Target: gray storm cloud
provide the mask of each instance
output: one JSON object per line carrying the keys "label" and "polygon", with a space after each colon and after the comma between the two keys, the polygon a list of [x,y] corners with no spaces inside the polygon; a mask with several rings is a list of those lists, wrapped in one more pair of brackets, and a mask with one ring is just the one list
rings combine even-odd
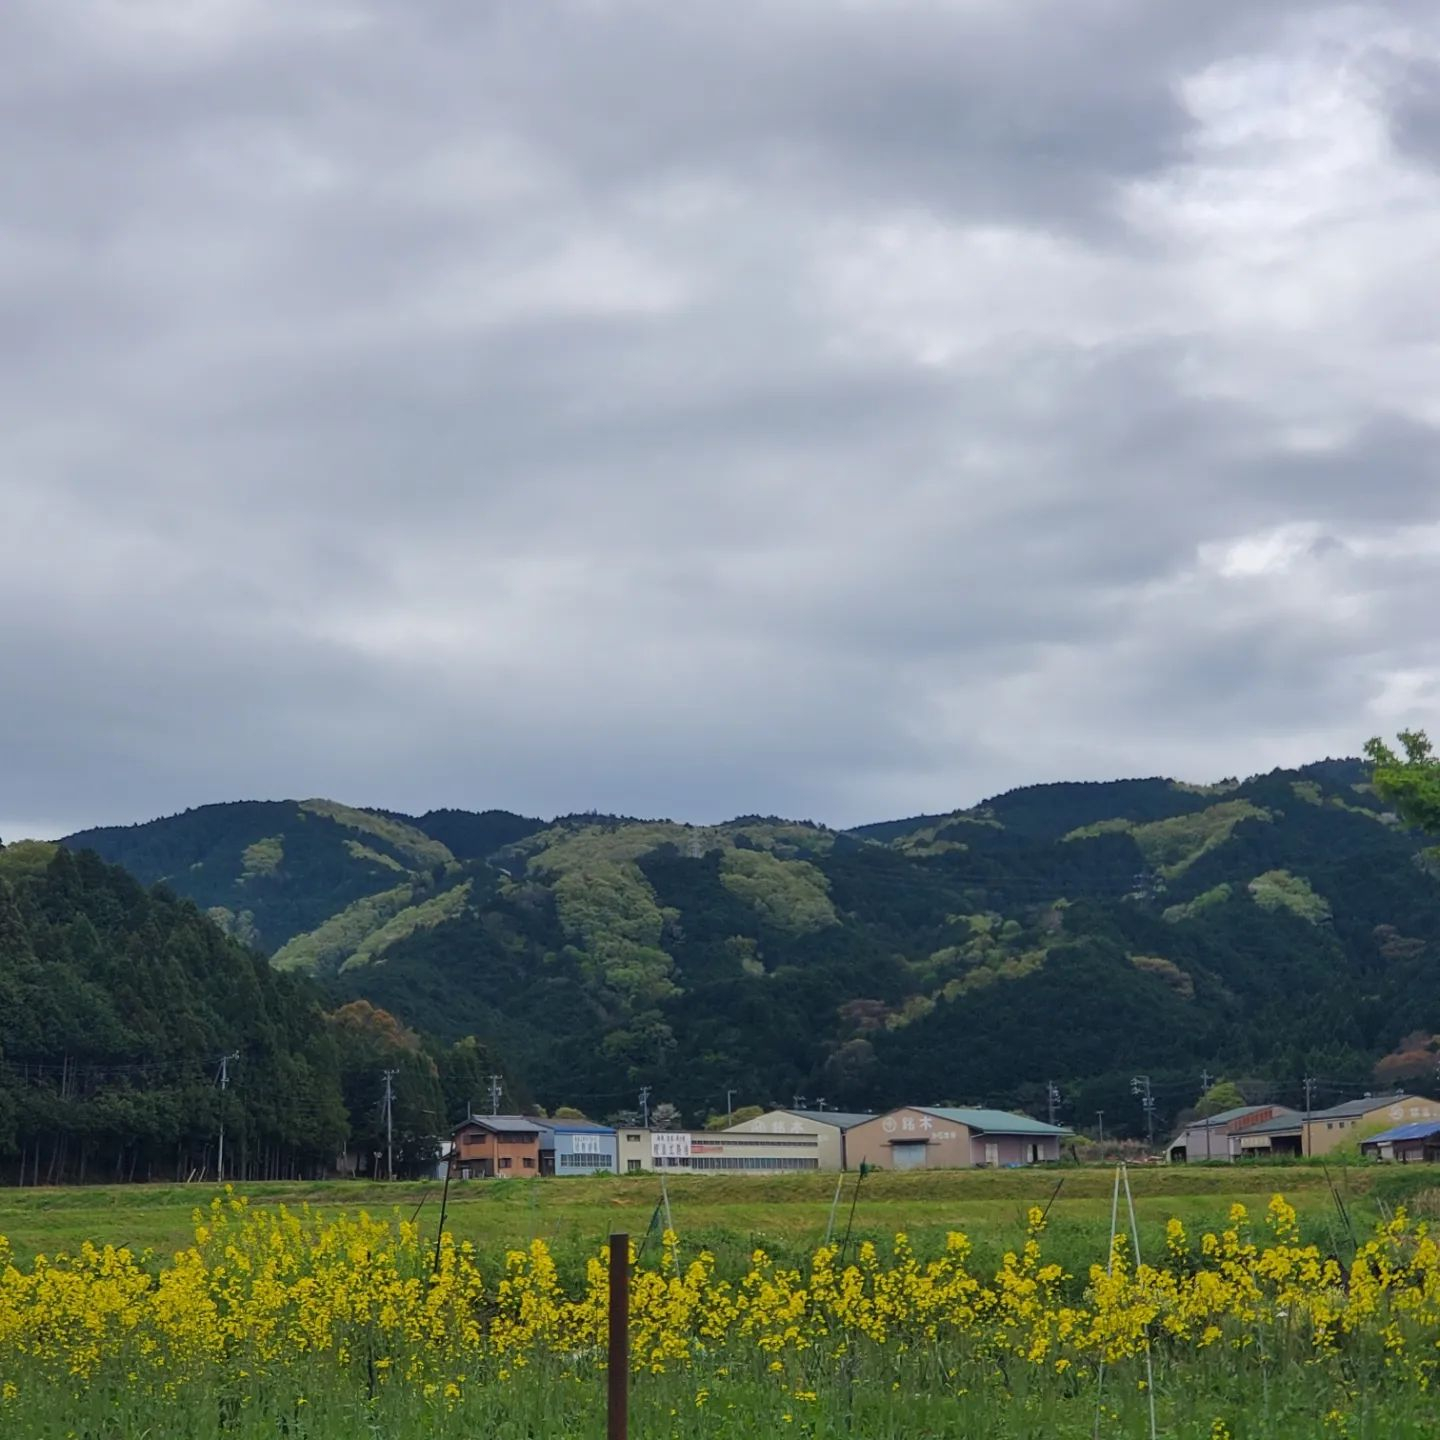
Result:
{"label": "gray storm cloud", "polygon": [[1202,779],[1354,750],[1374,730],[1428,719],[1440,669],[1433,627],[1440,534],[1434,256],[1440,252],[1440,22],[1425,6],[961,0],[403,4],[398,0],[8,0],[0,20],[0,685],[0,837],[142,818],[219,798],[327,794],[361,804],[618,810],[704,820],[760,810],[841,822],[954,807],[1015,783],[1160,772]]}

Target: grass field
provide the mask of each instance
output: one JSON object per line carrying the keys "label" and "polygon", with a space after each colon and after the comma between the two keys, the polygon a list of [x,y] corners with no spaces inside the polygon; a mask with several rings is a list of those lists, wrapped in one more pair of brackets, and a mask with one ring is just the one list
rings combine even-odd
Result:
{"label": "grass field", "polygon": [[[873,1172],[865,1178],[855,1202],[856,1175],[844,1176],[835,1226],[843,1233],[854,1201],[853,1238],[885,1240],[904,1230],[921,1246],[961,1229],[983,1255],[1012,1245],[1023,1235],[1028,1207],[1050,1205],[1051,1236],[1090,1245],[1104,1259],[1114,1167],[993,1171]],[[1142,1251],[1161,1243],[1165,1221],[1176,1215],[1192,1228],[1218,1227],[1235,1200],[1259,1212],[1274,1192],[1282,1190],[1296,1207],[1307,1235],[1339,1252],[1348,1239],[1340,1204],[1358,1231],[1368,1230],[1382,1210],[1406,1200],[1423,1215],[1440,1196],[1440,1170],[1429,1167],[1328,1169],[1313,1165],[1244,1166],[1134,1167],[1129,1176],[1141,1224]],[[449,1189],[446,1229],[490,1252],[543,1239],[563,1262],[589,1254],[613,1232],[646,1235],[662,1191],[656,1174],[640,1176],[456,1182]],[[0,1189],[0,1230],[20,1260],[98,1239],[164,1255],[191,1242],[195,1206],[208,1203],[214,1187],[165,1185]],[[667,1180],[671,1212],[682,1243],[743,1261],[758,1244],[783,1255],[807,1253],[824,1239],[840,1176],[679,1176]],[[434,1236],[443,1192],[439,1182],[337,1182],[246,1184],[234,1188],[258,1205],[315,1206],[414,1217],[422,1233]]]}
{"label": "grass field", "polygon": [[218,1440],[473,1437],[560,1440],[604,1434],[604,1273],[593,1261],[607,1234],[625,1230],[641,1249],[632,1300],[634,1440],[803,1434],[809,1440],[1079,1440],[1150,1435],[1152,1400],[1157,1433],[1181,1440],[1407,1440],[1440,1435],[1440,1251],[1417,1218],[1440,1213],[1440,1167],[1143,1167],[1130,1172],[1146,1269],[1122,1246],[1112,1279],[1105,1275],[1115,1171],[1108,1169],[937,1172],[843,1177],[835,1238],[854,1228],[839,1259],[824,1247],[838,1176],[679,1176],[667,1182],[677,1252],[652,1227],[662,1195],[658,1176],[469,1182],[450,1187],[443,1265],[433,1274],[439,1184],[249,1185],[222,1199],[208,1186],[0,1190],[0,1328],[0,1431],[10,1440]]}

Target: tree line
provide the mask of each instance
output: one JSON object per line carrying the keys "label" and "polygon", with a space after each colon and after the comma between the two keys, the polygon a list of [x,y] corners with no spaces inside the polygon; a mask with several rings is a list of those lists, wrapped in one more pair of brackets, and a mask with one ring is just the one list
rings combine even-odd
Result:
{"label": "tree line", "polygon": [[217,1178],[223,1133],[225,1179],[316,1178],[347,1166],[373,1172],[375,1153],[385,1149],[384,1072],[392,1074],[390,1129],[397,1174],[420,1173],[434,1160],[436,1143],[503,1070],[471,1036],[448,1043],[428,1042],[386,1012],[361,1000],[331,1009],[313,981],[275,971],[263,957],[222,933],[196,906],[159,887],[150,891],[94,855],[28,843],[0,848],[0,1182],[16,1184]]}

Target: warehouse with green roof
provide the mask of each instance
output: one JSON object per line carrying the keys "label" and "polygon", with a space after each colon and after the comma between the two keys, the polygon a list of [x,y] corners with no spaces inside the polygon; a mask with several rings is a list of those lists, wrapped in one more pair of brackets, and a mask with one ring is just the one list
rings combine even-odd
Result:
{"label": "warehouse with green roof", "polygon": [[986,1167],[1004,1168],[1059,1161],[1061,1143],[1070,1131],[1020,1114],[991,1109],[928,1106],[899,1108],[851,1128],[846,1135],[847,1163],[853,1168],[862,1163],[879,1168],[899,1170]]}

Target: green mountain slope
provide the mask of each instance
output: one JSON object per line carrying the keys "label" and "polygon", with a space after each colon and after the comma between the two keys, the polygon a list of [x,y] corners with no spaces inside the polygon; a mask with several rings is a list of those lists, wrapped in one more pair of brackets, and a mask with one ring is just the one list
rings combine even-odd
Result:
{"label": "green mountain slope", "polygon": [[[480,816],[441,810],[419,819],[313,799],[304,801],[240,802],[205,806],[149,823],[80,832],[65,839],[67,848],[92,850],[148,884],[165,882],[209,912],[213,919],[236,937],[273,953],[305,933],[325,927],[348,908],[372,900],[376,927],[438,887],[457,882],[463,869],[462,859],[478,858],[539,828],[541,823],[499,811]],[[373,926],[352,934],[357,947]],[[403,889],[403,905],[385,900]]]}
{"label": "green mountain slope", "polygon": [[[1027,787],[972,809],[841,831],[753,816],[711,827],[573,815],[546,827],[514,817],[443,811],[416,820],[318,805],[241,811],[225,844],[191,854],[174,828],[205,812],[118,832],[135,854],[160,856],[174,888],[253,920],[280,962],[315,972],[338,1000],[368,1000],[447,1040],[474,1033],[505,1055],[542,1101],[615,1111],[643,1084],[697,1118],[722,1107],[727,1089],[757,1102],[817,1094],[848,1109],[921,1097],[1036,1107],[1053,1079],[1076,1122],[1105,1109],[1107,1128],[1136,1128],[1142,1117],[1129,1080],[1150,1074],[1162,1125],[1193,1100],[1202,1070],[1269,1082],[1285,1100],[1306,1072],[1358,1088],[1388,1052],[1422,1053],[1440,1026],[1440,887],[1420,855],[1421,841],[1398,827],[1369,792],[1359,762],[1329,761],[1306,769],[1199,787],[1162,779]],[[293,858],[309,845],[325,893],[309,894]]]}

